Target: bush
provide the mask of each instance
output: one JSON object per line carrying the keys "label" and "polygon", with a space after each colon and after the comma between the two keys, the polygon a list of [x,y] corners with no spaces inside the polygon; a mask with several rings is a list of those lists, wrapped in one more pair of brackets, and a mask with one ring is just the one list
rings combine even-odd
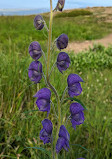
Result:
{"label": "bush", "polygon": [[76,70],[79,71],[87,69],[97,69],[112,68],[112,51],[111,47],[106,48],[100,45],[95,45],[94,47],[89,49],[88,51],[84,52],[82,52],[74,56],[72,56],[71,60],[74,65]]}

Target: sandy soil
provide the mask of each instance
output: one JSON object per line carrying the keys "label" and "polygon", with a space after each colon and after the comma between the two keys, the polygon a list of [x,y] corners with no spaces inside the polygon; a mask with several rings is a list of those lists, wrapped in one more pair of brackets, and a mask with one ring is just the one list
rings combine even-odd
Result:
{"label": "sandy soil", "polygon": [[[93,44],[101,44],[105,46],[106,47],[111,44],[112,44],[112,34],[111,34],[107,36],[102,39],[90,41],[79,42],[75,42],[69,43],[69,47],[68,45],[67,50],[72,51],[74,51],[74,53],[77,53],[81,51],[90,48],[88,47],[93,47]],[[93,12],[94,15],[98,18],[99,22],[103,21],[108,22],[112,22],[112,7],[91,7],[93,8],[87,7],[86,9],[92,12]]]}
{"label": "sandy soil", "polygon": [[73,52],[76,53],[83,51],[81,50],[87,50],[90,46],[92,48],[94,44],[101,44],[105,46],[106,47],[108,47],[108,45],[112,44],[112,34],[111,34],[107,36],[102,39],[90,41],[78,42],[73,42],[69,43],[68,48],[67,46],[67,50],[71,51],[75,51]]}

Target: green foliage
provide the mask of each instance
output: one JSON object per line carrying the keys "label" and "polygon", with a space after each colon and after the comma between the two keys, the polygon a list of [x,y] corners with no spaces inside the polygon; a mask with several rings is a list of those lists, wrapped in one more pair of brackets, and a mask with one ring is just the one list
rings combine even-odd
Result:
{"label": "green foliage", "polygon": [[[37,86],[32,84],[28,77],[28,67],[32,60],[28,54],[28,46],[33,41],[38,40],[46,54],[46,48],[47,42],[44,34],[48,35],[45,30],[41,32],[35,32],[33,25],[33,21],[34,16],[20,17],[14,16],[16,17],[0,17],[0,158],[17,158],[20,154],[20,159],[49,159],[49,156],[39,150],[29,149],[24,149],[27,147],[40,147],[43,149],[47,149],[50,153],[50,145],[44,145],[39,138],[39,133],[41,129],[41,121],[46,117],[46,113],[42,113],[38,111],[33,95],[42,87],[45,87],[44,80],[43,78],[41,82],[41,86],[38,84]],[[111,92],[112,84],[112,46],[105,48],[101,46],[94,46],[94,48],[87,51],[73,56],[73,53],[69,53],[73,65],[62,75],[56,67],[51,76],[51,83],[57,88],[60,98],[67,84],[67,76],[71,73],[76,73],[80,75],[85,82],[82,85],[83,91],[78,100],[82,101],[88,110],[89,111],[85,111],[85,123],[76,128],[76,131],[72,128],[69,121],[67,128],[70,134],[70,151],[65,154],[64,150],[60,154],[60,158],[71,159],[82,157],[81,156],[87,159],[101,159],[103,158],[110,159],[112,155],[111,153],[112,147],[112,129],[111,125],[112,113],[112,106],[111,108],[112,100]],[[70,18],[68,17],[66,22],[64,18],[55,18],[54,22],[53,40],[63,32],[68,34],[70,40],[76,40],[93,39],[101,37],[111,32],[112,25],[108,23],[97,23],[97,20],[91,15],[90,17],[77,16],[77,17]],[[70,101],[62,104],[62,113],[66,113],[66,117],[69,116],[69,111]],[[52,65],[59,51],[52,53]],[[54,103],[56,109],[56,102],[52,95],[52,100]],[[56,124],[55,116],[51,118]],[[53,108],[51,107],[50,114],[53,114]],[[45,17],[45,19],[48,25],[48,18]],[[42,65],[44,63],[43,58],[41,58]],[[64,98],[68,98],[67,92]],[[43,70],[45,71],[45,66],[43,66]],[[66,121],[63,117],[63,123]]]}
{"label": "green foliage", "polygon": [[76,10],[76,9],[68,12],[64,12],[56,14],[55,18],[56,16],[56,18],[67,17],[74,17],[79,16],[92,15],[93,13],[89,11],[84,9],[82,9],[78,10],[80,9]]}
{"label": "green foliage", "polygon": [[94,46],[91,50],[91,48],[87,51],[79,53],[79,54],[72,57],[71,60],[73,64],[74,65],[76,70],[81,71],[87,69],[101,69],[99,70],[106,68],[112,68],[112,59],[111,52],[112,52],[110,47],[108,48],[107,49],[100,45],[96,46]]}

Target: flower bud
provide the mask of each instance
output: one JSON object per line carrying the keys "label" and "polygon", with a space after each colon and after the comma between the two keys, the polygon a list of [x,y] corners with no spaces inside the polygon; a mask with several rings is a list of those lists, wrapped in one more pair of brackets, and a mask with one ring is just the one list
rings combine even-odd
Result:
{"label": "flower bud", "polygon": [[43,29],[44,25],[44,21],[41,15],[37,15],[34,19],[34,25],[37,30],[39,30]]}
{"label": "flower bud", "polygon": [[29,47],[29,51],[30,55],[33,59],[37,61],[42,55],[42,52],[40,44],[37,42],[35,41],[31,43]]}
{"label": "flower bud", "polygon": [[60,50],[66,48],[68,44],[68,36],[65,34],[61,34],[57,39],[56,44],[58,49]]}
{"label": "flower bud", "polygon": [[57,10],[62,11],[65,3],[65,0],[58,0],[57,6]]}

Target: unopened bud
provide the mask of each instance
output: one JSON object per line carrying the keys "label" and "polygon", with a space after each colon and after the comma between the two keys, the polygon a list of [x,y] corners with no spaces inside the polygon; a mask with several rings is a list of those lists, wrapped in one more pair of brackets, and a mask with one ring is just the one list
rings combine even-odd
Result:
{"label": "unopened bud", "polygon": [[67,47],[68,43],[68,36],[65,34],[61,34],[57,39],[56,46],[57,44],[57,47],[59,50],[64,49]]}
{"label": "unopened bud", "polygon": [[37,30],[39,30],[43,29],[44,25],[44,21],[41,15],[37,15],[34,19],[34,25]]}
{"label": "unopened bud", "polygon": [[66,0],[58,0],[57,6],[57,10],[62,11],[64,7],[65,1]]}

